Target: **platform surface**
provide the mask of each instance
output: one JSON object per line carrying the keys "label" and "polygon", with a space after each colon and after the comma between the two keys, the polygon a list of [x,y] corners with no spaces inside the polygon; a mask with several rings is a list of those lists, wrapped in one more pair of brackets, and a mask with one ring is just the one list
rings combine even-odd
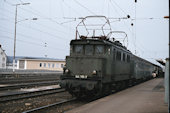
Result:
{"label": "platform surface", "polygon": [[82,106],[66,112],[67,113],[168,113],[168,105],[166,104],[164,104],[164,95],[163,78],[156,78],[132,87],[122,91],[116,93],[98,100],[92,102]]}

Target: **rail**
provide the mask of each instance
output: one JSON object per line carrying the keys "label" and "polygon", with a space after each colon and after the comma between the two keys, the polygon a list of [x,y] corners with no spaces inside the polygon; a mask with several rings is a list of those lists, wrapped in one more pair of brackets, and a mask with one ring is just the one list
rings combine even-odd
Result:
{"label": "rail", "polygon": [[[10,101],[19,100],[28,98],[32,98],[41,96],[53,94],[58,93],[65,92],[65,89],[59,88],[54,88],[52,89],[43,90],[28,92],[24,92],[13,94],[4,95],[0,96],[0,103],[2,103]],[[2,99],[5,98],[7,99]]]}
{"label": "rail", "polygon": [[51,104],[43,106],[29,110],[28,110],[21,113],[31,113],[37,111],[41,111],[39,110],[45,109],[59,105],[65,104],[66,103],[71,102],[76,100],[76,98],[71,98],[73,99],[65,100]]}

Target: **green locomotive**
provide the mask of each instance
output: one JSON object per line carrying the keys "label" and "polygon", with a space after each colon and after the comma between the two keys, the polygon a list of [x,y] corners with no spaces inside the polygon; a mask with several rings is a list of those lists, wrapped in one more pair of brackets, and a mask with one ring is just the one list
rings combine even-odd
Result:
{"label": "green locomotive", "polygon": [[[113,40],[111,41],[109,36],[112,31],[106,35],[103,33],[105,35],[96,36],[93,29],[93,36],[81,36],[76,30],[76,39],[70,42],[70,55],[66,57],[66,65],[64,68],[63,74],[61,77],[61,84],[60,82],[61,87],[66,89],[71,94],[77,97],[88,96],[95,96],[103,94],[107,94],[113,90],[120,90],[130,85],[132,85],[140,81],[146,80],[152,78],[153,73],[155,73],[160,67],[149,62],[132,54],[129,50],[118,41]],[[109,24],[109,22],[106,17],[102,16],[96,16],[107,20],[101,28],[103,32],[106,23]],[[87,18],[91,18],[95,16],[88,16],[82,20],[79,25],[83,24],[84,26],[84,22]],[[123,31],[118,33],[124,33]],[[77,37],[79,36],[79,40]],[[87,31],[87,26],[86,29]]]}

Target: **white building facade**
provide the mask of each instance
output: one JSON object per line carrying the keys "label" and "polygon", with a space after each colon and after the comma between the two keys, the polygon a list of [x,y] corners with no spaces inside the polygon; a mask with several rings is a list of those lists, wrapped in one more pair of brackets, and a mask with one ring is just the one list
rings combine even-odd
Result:
{"label": "white building facade", "polygon": [[22,59],[18,59],[17,62],[17,69],[23,69],[30,70],[28,69],[37,70],[48,70],[59,71],[63,71],[63,68],[65,64],[65,60],[51,59],[47,59],[43,58],[45,59],[41,58],[42,59],[34,58],[20,58]]}
{"label": "white building facade", "polygon": [[2,69],[6,69],[7,56],[6,55],[5,50],[3,50],[1,44],[0,47],[0,68]]}

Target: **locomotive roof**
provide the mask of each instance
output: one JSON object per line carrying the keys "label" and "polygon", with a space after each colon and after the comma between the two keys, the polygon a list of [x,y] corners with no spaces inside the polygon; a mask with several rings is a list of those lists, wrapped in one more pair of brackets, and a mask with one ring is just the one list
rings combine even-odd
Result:
{"label": "locomotive roof", "polygon": [[143,61],[153,65],[157,67],[162,68],[160,66],[153,63],[147,60],[133,54],[133,56]]}
{"label": "locomotive roof", "polygon": [[97,39],[74,39],[76,40],[71,40],[70,45],[77,44],[81,44],[79,45],[84,44],[95,44],[93,45],[97,44],[95,45],[100,44],[114,46],[120,49],[123,49],[131,53],[131,51],[130,51],[118,41],[114,41],[114,42],[109,40]]}
{"label": "locomotive roof", "polygon": [[119,42],[118,41],[114,41],[114,42],[109,40],[95,39],[74,39],[76,40],[71,40],[70,45],[78,44],[82,45],[80,44],[85,44],[83,45],[88,44],[95,44],[93,45],[97,44],[95,45],[100,44],[114,46],[117,48],[121,49],[125,51],[127,51],[133,55],[135,57],[145,62],[147,62],[155,66],[159,67],[161,67],[157,65],[142,58],[135,55],[130,52],[132,51],[130,51],[124,46]]}

